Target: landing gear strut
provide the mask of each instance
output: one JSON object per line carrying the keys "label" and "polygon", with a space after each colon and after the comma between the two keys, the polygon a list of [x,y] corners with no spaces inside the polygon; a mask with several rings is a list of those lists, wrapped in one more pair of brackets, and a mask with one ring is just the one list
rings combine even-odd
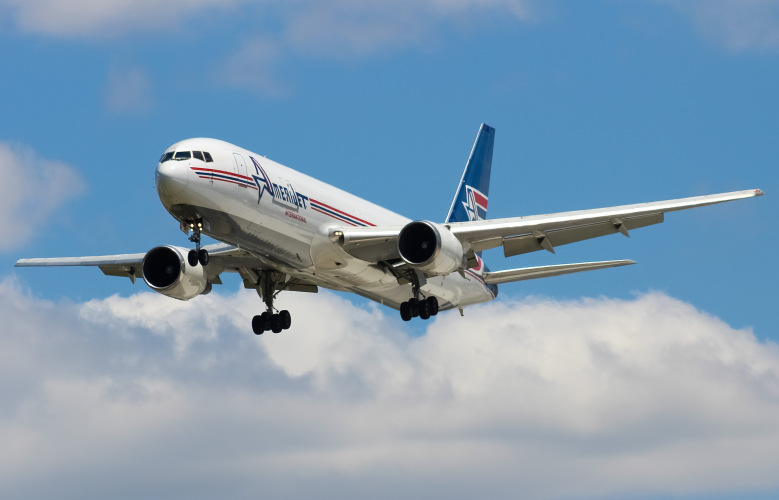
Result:
{"label": "landing gear strut", "polygon": [[415,273],[412,277],[412,292],[414,297],[408,301],[400,304],[400,314],[403,321],[409,321],[414,317],[419,317],[424,320],[426,320],[433,316],[437,315],[439,311],[439,304],[437,299],[434,295],[426,298],[420,298],[420,286],[418,278]]}
{"label": "landing gear strut", "polygon": [[275,283],[273,279],[273,273],[269,271],[263,271],[260,275],[259,285],[260,283],[259,291],[266,306],[267,310],[261,314],[253,317],[252,322],[252,330],[257,336],[267,331],[271,331],[274,333],[279,333],[290,328],[291,324],[291,316],[288,310],[283,310],[278,313],[274,313],[273,301],[278,293],[275,289]]}
{"label": "landing gear strut", "polygon": [[189,237],[189,241],[194,242],[196,246],[196,248],[188,252],[187,260],[191,267],[195,267],[199,263],[205,267],[209,261],[208,251],[201,248],[201,231],[204,224],[200,221],[196,223],[190,223],[189,227],[193,230],[193,234]]}

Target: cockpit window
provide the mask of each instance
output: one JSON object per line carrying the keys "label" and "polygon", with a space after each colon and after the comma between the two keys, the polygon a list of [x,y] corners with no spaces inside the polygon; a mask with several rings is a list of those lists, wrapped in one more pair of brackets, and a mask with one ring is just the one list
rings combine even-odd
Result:
{"label": "cockpit window", "polygon": [[214,161],[211,156],[209,152],[203,152],[205,159],[206,162],[212,162]]}
{"label": "cockpit window", "polygon": [[189,159],[191,158],[191,151],[179,151],[175,153],[174,158],[175,160],[179,161]]}
{"label": "cockpit window", "polygon": [[170,160],[173,156],[174,153],[172,152],[168,152],[164,154],[163,155],[158,162],[163,163]]}
{"label": "cockpit window", "polygon": [[192,153],[194,158],[204,161],[203,153],[200,151],[193,151]]}

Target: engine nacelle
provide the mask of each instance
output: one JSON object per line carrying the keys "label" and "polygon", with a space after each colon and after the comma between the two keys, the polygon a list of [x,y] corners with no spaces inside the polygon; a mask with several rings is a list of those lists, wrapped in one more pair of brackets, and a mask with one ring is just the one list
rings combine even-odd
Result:
{"label": "engine nacelle", "polygon": [[461,243],[447,228],[429,221],[415,221],[408,224],[400,231],[398,239],[398,251],[402,259],[408,264],[430,275],[445,275],[462,268],[466,267],[464,251]]}
{"label": "engine nacelle", "polygon": [[158,293],[181,300],[188,300],[200,294],[207,294],[211,289],[211,285],[208,281],[202,265],[190,266],[186,257],[188,250],[180,247],[170,246],[160,246],[149,251],[144,258],[142,264],[143,277],[148,286]]}

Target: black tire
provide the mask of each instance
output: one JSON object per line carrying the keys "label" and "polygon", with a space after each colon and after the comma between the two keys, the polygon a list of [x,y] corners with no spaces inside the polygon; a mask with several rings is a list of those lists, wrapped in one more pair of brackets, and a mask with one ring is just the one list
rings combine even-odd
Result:
{"label": "black tire", "polygon": [[290,328],[291,324],[291,314],[286,310],[282,310],[279,314],[282,330],[286,330]]}
{"label": "black tire", "polygon": [[252,329],[255,335],[260,335],[265,332],[264,326],[264,322],[261,316],[257,315],[252,318]]}
{"label": "black tire", "polygon": [[411,304],[408,302],[403,302],[400,306],[400,314],[403,321],[410,321],[413,317],[411,308]]}
{"label": "black tire", "polygon": [[207,250],[203,249],[202,249],[197,253],[198,261],[204,267],[208,265],[209,261],[209,255]]}
{"label": "black tire", "polygon": [[412,317],[418,317],[419,315],[419,303],[418,299],[414,298],[413,298],[408,301],[409,305],[410,303]]}
{"label": "black tire", "polygon": [[429,305],[430,314],[431,316],[435,316],[438,314],[439,310],[439,304],[437,298],[433,296],[431,296],[426,299]]}
{"label": "black tire", "polygon": [[424,320],[429,319],[431,315],[430,310],[430,303],[426,300],[420,300],[418,303],[419,317]]}
{"label": "black tire", "polygon": [[187,258],[188,262],[191,267],[196,267],[198,263],[198,253],[197,251],[193,249],[188,252],[188,256]]}
{"label": "black tire", "polygon": [[276,334],[280,333],[282,330],[281,320],[278,314],[273,314],[270,319],[271,331]]}
{"label": "black tire", "polygon": [[270,319],[271,315],[270,313],[266,311],[267,312],[263,312],[260,316],[264,332],[265,331],[270,331],[271,329],[271,324]]}

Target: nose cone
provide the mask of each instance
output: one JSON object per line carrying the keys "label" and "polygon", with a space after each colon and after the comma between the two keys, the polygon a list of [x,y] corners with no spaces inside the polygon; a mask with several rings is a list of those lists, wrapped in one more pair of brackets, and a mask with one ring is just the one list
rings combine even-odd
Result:
{"label": "nose cone", "polygon": [[185,162],[173,161],[166,161],[158,165],[155,176],[155,180],[158,193],[162,200],[169,199],[179,194],[184,191],[187,185],[188,169]]}

